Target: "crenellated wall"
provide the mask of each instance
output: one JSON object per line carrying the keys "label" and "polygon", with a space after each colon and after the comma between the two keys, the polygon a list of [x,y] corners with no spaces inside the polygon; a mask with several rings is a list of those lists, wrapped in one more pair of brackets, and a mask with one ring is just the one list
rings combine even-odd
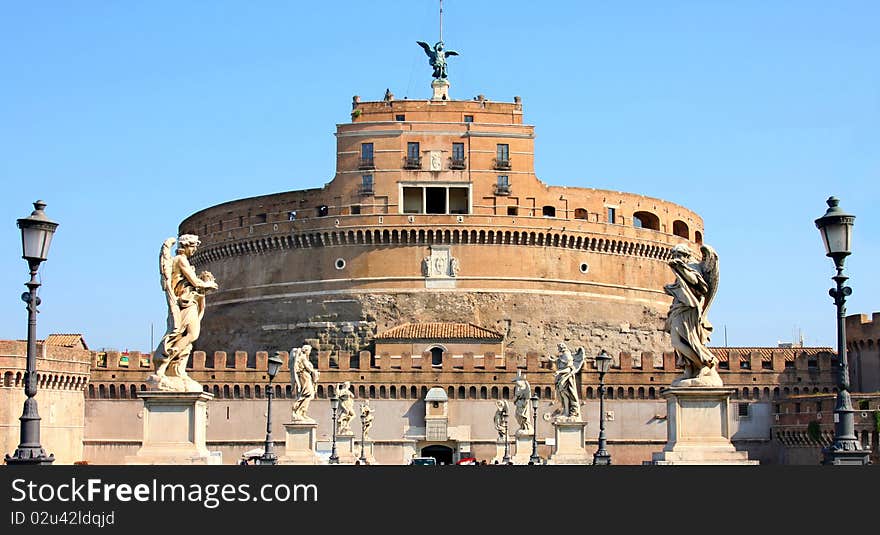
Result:
{"label": "crenellated wall", "polygon": [[853,390],[860,392],[880,392],[880,313],[875,312],[870,319],[867,314],[850,315],[845,318],[845,325],[850,376]]}

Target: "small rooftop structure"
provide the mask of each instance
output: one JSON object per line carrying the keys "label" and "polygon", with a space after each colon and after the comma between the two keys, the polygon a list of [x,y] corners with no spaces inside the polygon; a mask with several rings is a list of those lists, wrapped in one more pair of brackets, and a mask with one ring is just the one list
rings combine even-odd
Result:
{"label": "small rooftop structure", "polygon": [[57,346],[88,350],[89,348],[85,342],[82,334],[49,334],[44,342],[47,345]]}
{"label": "small rooftop structure", "polygon": [[433,323],[408,323],[390,329],[376,335],[376,339],[385,341],[396,340],[402,341],[421,340],[466,340],[500,342],[505,337],[500,333],[476,325],[472,323],[449,323],[435,322]]}
{"label": "small rooftop structure", "polygon": [[448,397],[444,389],[439,387],[433,387],[426,393],[425,401],[433,401],[444,402],[448,401]]}

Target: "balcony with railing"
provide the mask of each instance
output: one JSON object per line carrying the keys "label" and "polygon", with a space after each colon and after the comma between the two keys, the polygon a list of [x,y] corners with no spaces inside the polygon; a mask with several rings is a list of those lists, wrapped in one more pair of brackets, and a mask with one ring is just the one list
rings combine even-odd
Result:
{"label": "balcony with railing", "polygon": [[371,182],[370,184],[361,184],[359,187],[359,194],[362,195],[368,196],[370,195],[374,195],[374,186]]}
{"label": "balcony with railing", "polygon": [[458,158],[452,157],[450,160],[449,168],[453,170],[461,170],[466,169],[466,158]]}
{"label": "balcony with railing", "polygon": [[370,170],[375,169],[375,165],[373,157],[365,158],[361,157],[363,158],[359,158],[358,167],[359,170]]}
{"label": "balcony with railing", "polygon": [[508,196],[511,192],[509,184],[496,184],[495,189],[495,196]]}
{"label": "balcony with railing", "polygon": [[405,158],[403,167],[406,169],[421,169],[422,163],[421,157],[411,157],[409,156]]}
{"label": "balcony with railing", "polygon": [[511,166],[510,159],[497,159],[497,157],[494,161],[494,169],[499,170],[511,170]]}

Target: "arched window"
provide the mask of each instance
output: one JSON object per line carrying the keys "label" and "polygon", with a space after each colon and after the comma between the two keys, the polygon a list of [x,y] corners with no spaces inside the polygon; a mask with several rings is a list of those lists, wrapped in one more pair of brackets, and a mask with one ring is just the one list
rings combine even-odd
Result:
{"label": "arched window", "polygon": [[316,391],[316,397],[320,399],[324,399],[325,397],[325,393],[324,386],[320,385],[318,385]]}
{"label": "arched window", "polygon": [[444,350],[441,346],[435,346],[430,349],[432,366],[437,367],[442,367],[442,361]]}
{"label": "arched window", "polygon": [[582,208],[576,208],[574,212],[574,218],[576,219],[580,219],[587,220],[588,218],[588,213],[586,209]]}
{"label": "arched window", "polygon": [[231,397],[230,394],[230,389],[229,385],[224,385],[223,388],[223,397],[227,399]]}
{"label": "arched window", "polygon": [[594,397],[594,391],[592,387],[587,387],[586,390],[585,397],[588,399],[593,399]]}
{"label": "arched window", "polygon": [[219,398],[220,396],[220,392],[219,387],[218,385],[214,385],[213,388],[213,394],[215,398]]}
{"label": "arched window", "polygon": [[547,399],[551,399],[552,397],[551,388],[549,387],[545,387],[545,389],[544,394],[545,392],[544,398]]}
{"label": "arched window", "polygon": [[250,385],[245,385],[244,388],[244,397],[247,398],[251,398],[251,389]]}
{"label": "arched window", "polygon": [[656,391],[654,387],[649,387],[648,392],[649,399],[656,399]]}
{"label": "arched window", "polygon": [[543,206],[542,211],[543,218],[544,217],[556,217],[556,211],[555,207],[547,205],[548,206]]}
{"label": "arched window", "polygon": [[644,228],[654,230],[659,230],[660,228],[659,218],[652,213],[644,211],[638,211],[633,214],[633,226],[640,228]]}
{"label": "arched window", "polygon": [[9,371],[7,371],[4,375],[4,383],[3,383],[5,387],[12,387],[13,385],[13,380],[14,376],[13,372]]}
{"label": "arched window", "polygon": [[254,394],[255,398],[257,398],[261,399],[262,397],[262,389],[260,385],[255,385],[254,388]]}
{"label": "arched window", "polygon": [[703,242],[703,237],[701,232],[699,231],[695,231],[695,242],[699,243],[697,244],[702,244]]}
{"label": "arched window", "polygon": [[128,391],[124,384],[119,386],[119,397],[124,399],[128,397]]}
{"label": "arched window", "polygon": [[465,387],[461,386],[459,387],[458,388],[458,399],[465,399],[466,396],[465,391]]}
{"label": "arched window", "polygon": [[645,399],[645,391],[644,387],[639,387],[637,393],[638,399]]}
{"label": "arched window", "polygon": [[238,399],[242,398],[241,397],[241,390],[240,385],[234,385],[233,388],[233,398]]}
{"label": "arched window", "polygon": [[376,397],[376,390],[374,385],[371,385],[369,388],[369,396],[371,399],[375,399]]}
{"label": "arched window", "polygon": [[[288,384],[285,388],[284,393],[284,397],[291,398],[293,397],[292,389],[292,385]],[[278,396],[281,397],[283,396]]]}
{"label": "arched window", "polygon": [[95,389],[93,384],[89,384],[88,387],[88,397],[90,398],[94,398],[95,396]]}
{"label": "arched window", "polygon": [[510,398],[510,394],[509,387],[503,387],[502,392],[502,398],[504,399],[508,399]]}
{"label": "arched window", "polygon": [[361,398],[365,398],[366,396],[366,390],[364,385],[360,385],[359,387],[358,385],[358,397]]}
{"label": "arched window", "polygon": [[390,395],[390,399],[397,399],[397,390],[396,386],[392,385],[389,389]]}
{"label": "arched window", "polygon": [[497,386],[493,386],[491,389],[490,394],[492,399],[498,399],[499,395],[499,391]]}
{"label": "arched window", "polygon": [[469,389],[469,393],[468,397],[471,399],[476,399],[477,397],[477,392],[476,387],[472,386]]}
{"label": "arched window", "polygon": [[684,222],[680,220],[675,220],[673,223],[673,234],[686,239],[690,239],[690,234],[688,225]]}
{"label": "arched window", "polygon": [[629,387],[627,390],[627,398],[630,399],[634,399],[635,397],[635,391],[633,387]]}
{"label": "arched window", "polygon": [[133,399],[137,397],[137,393],[136,395],[137,390],[135,385],[130,385],[130,397]]}
{"label": "arched window", "polygon": [[480,389],[480,399],[488,399],[487,390],[488,389],[484,386],[483,385]]}
{"label": "arched window", "polygon": [[110,399],[114,399],[117,397],[116,392],[116,387],[113,383],[109,387],[109,394]]}
{"label": "arched window", "polygon": [[447,390],[447,396],[449,399],[453,399],[455,398],[454,393],[455,395],[455,389],[453,386],[449,386]]}
{"label": "arched window", "polygon": [[387,397],[387,393],[385,385],[381,385],[379,389],[379,395],[380,399],[386,399]]}
{"label": "arched window", "polygon": [[418,388],[415,386],[411,386],[410,391],[410,398],[413,399],[418,399]]}

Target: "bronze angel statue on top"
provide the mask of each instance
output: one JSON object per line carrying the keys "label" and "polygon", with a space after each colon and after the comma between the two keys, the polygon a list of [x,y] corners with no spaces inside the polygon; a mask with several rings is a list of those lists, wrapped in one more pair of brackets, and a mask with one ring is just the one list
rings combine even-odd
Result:
{"label": "bronze angel statue on top", "polygon": [[[165,293],[168,309],[167,330],[153,354],[153,361],[156,366],[155,374],[147,378],[151,389],[157,390],[202,392],[202,386],[186,374],[186,365],[194,343],[199,336],[201,320],[205,310],[205,296],[208,291],[219,289],[211,272],[205,271],[198,275],[189,260],[200,244],[198,236],[190,234],[182,234],[177,241],[172,237],[165,240],[160,250],[159,261],[161,286]],[[177,254],[172,257],[170,248],[178,241]]]}
{"label": "bronze angel statue on top", "polygon": [[450,56],[455,56],[460,55],[456,52],[451,50],[444,50],[444,42],[438,41],[432,48],[427,42],[417,42],[424,50],[429,59],[429,64],[434,68],[433,78],[438,79],[447,79],[446,58]]}
{"label": "bronze angel statue on top", "polygon": [[701,245],[702,260],[696,263],[693,253],[687,245],[679,244],[674,247],[668,264],[676,276],[676,281],[664,287],[665,292],[673,297],[666,321],[666,329],[669,333],[678,364],[683,366],[685,372],[671,384],[675,387],[718,387],[724,385],[717,371],[718,359],[707,347],[713,327],[706,316],[717,291],[719,276],[718,256],[711,246]]}

